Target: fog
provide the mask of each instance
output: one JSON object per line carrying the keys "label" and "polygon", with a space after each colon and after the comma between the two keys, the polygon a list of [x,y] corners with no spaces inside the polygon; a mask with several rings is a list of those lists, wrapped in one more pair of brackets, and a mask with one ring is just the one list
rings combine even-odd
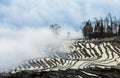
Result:
{"label": "fog", "polygon": [[26,60],[38,58],[43,57],[48,57],[49,55],[49,53],[55,53],[50,51],[52,47],[53,47],[61,43],[60,41],[67,38],[67,32],[71,32],[71,33],[70,37],[73,38],[80,38],[81,36],[81,32],[76,32],[74,29],[70,28],[69,29],[67,28],[64,29],[64,28],[61,29],[60,34],[57,38],[55,37],[49,28],[50,27],[38,28],[29,27],[18,29],[6,27],[1,27],[0,30],[0,69],[1,71],[9,68],[14,65],[19,64]]}

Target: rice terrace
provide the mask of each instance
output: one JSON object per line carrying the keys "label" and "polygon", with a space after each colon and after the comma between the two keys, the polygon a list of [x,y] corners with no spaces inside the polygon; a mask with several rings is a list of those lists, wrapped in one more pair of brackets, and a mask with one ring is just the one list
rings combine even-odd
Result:
{"label": "rice terrace", "polygon": [[26,1],[28,0],[13,0],[9,1],[1,0],[0,3],[0,11],[1,9],[0,16],[0,78],[120,78],[120,21],[119,17],[120,17],[119,13],[120,13],[119,9],[118,9],[120,1],[118,0],[113,1],[109,0],[100,0],[102,1],[90,0],[83,1],[81,0],[50,0],[52,1],[46,0],[35,0],[37,1],[32,0]]}

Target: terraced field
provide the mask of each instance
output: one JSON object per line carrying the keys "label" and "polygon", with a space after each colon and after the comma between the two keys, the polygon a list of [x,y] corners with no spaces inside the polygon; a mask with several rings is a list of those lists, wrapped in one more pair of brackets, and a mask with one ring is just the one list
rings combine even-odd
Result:
{"label": "terraced field", "polygon": [[[26,61],[23,63],[14,67],[12,71],[11,72],[31,71],[36,71],[42,73],[40,72],[47,71],[45,72],[52,71],[65,71],[69,69],[78,71],[79,73],[79,77],[76,78],[103,78],[103,75],[102,77],[96,73],[94,72],[93,74],[93,68],[94,69],[98,69],[98,68],[102,70],[109,69],[115,69],[119,70],[120,58],[120,42],[118,41],[87,41],[73,40],[71,44],[68,44],[70,45],[66,47],[62,46],[60,47],[64,47],[64,51],[65,51],[63,55],[65,56],[63,57],[58,55],[56,55],[60,57],[54,57],[39,58]],[[94,70],[95,71],[99,72],[98,70]],[[85,75],[85,76],[83,75],[84,73]],[[112,76],[109,77],[112,78]],[[54,56],[54,54],[52,55]],[[113,72],[114,74],[114,71]]]}

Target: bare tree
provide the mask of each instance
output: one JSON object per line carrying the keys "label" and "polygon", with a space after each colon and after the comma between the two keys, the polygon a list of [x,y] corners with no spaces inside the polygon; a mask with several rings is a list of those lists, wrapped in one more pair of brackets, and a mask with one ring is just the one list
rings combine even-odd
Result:
{"label": "bare tree", "polygon": [[118,23],[116,17],[114,15],[113,19],[114,17],[113,26],[113,30],[114,34],[116,34],[117,35],[118,30],[117,32]]}
{"label": "bare tree", "polygon": [[67,32],[67,38],[70,38],[71,33],[69,32]]}
{"label": "bare tree", "polygon": [[104,22],[105,28],[105,32],[107,32],[107,28],[109,25],[109,21],[108,17],[105,17]]}
{"label": "bare tree", "polygon": [[61,28],[62,27],[57,24],[54,24],[50,26],[50,28],[52,31],[53,35],[58,36],[59,36],[60,32],[59,34]]}
{"label": "bare tree", "polygon": [[113,24],[112,17],[110,13],[108,13],[108,17],[110,21],[110,27],[109,27],[111,31],[110,30],[110,35],[112,35],[113,31]]}

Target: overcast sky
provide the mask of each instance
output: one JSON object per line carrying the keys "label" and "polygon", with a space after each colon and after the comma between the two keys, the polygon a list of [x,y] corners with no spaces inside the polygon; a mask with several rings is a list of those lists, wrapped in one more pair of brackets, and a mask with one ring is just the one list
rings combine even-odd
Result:
{"label": "overcast sky", "polygon": [[120,8],[119,2],[120,4],[120,0],[0,0],[0,26],[6,26],[4,25],[10,26],[21,27],[26,26],[39,27],[48,26],[55,23],[59,24],[62,26],[64,26],[79,27],[81,22],[85,20],[86,19],[90,19],[94,17],[99,17],[103,16],[103,17],[108,13],[110,12],[113,15],[119,17]]}
{"label": "overcast sky", "polygon": [[49,54],[48,47],[49,41],[53,40],[54,43],[53,37],[50,33],[50,32],[47,28],[52,24],[58,24],[63,27],[62,35],[66,36],[66,35],[68,31],[71,32],[71,36],[74,37],[81,37],[81,31],[78,31],[81,25],[79,24],[85,20],[92,19],[93,17],[97,17],[106,16],[107,13],[111,13],[113,16],[120,17],[120,0],[0,0],[0,71],[5,69],[12,65],[14,65],[23,61],[24,60],[40,57],[43,57]]}

